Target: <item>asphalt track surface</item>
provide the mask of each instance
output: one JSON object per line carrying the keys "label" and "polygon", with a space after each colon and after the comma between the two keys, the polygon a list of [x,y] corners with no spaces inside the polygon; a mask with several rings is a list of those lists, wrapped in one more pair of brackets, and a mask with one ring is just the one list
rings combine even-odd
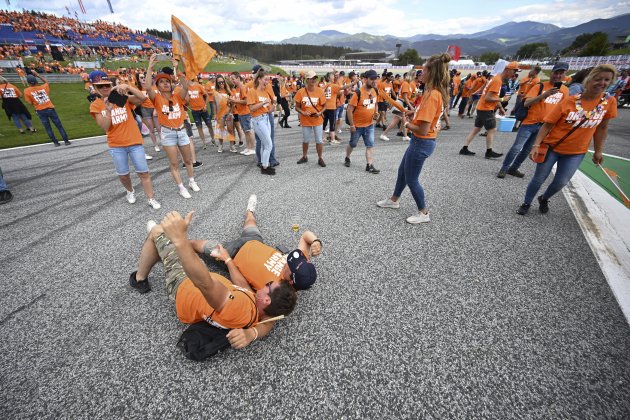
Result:
{"label": "asphalt track surface", "polygon": [[[520,418],[630,418],[630,329],[563,195],[552,198],[550,214],[540,216],[535,205],[527,218],[515,214],[534,166],[527,162],[525,179],[495,178],[500,162],[483,159],[484,138],[473,141],[474,158],[457,154],[473,120],[453,120],[453,130],[442,132],[434,155],[426,162],[421,179],[426,189],[432,222],[415,226],[404,223],[415,207],[407,190],[399,210],[378,209],[374,203],[392,193],[397,166],[406,146],[398,138],[388,143],[377,141],[375,155],[381,175],[366,174],[362,145],[353,153],[351,169],[343,166],[343,147],[325,146],[326,169],[317,166],[312,145],[309,164],[297,165],[302,134],[296,129],[277,131],[279,166],[277,176],[261,176],[252,159],[211,148],[198,154],[205,164],[196,174],[202,191],[186,201],[178,196],[162,153],[150,163],[160,212],[148,208],[140,191],[135,206],[126,202],[103,138],[77,141],[70,147],[43,146],[0,152],[0,163],[16,199],[0,208],[0,336],[0,418],[266,418]],[[268,243],[290,246],[298,242],[291,224],[315,231],[324,242],[323,255],[316,259],[319,278],[312,290],[301,292],[295,313],[277,325],[269,336],[240,351],[230,349],[203,363],[186,360],[175,345],[183,328],[164,292],[161,264],[151,274],[153,290],[145,296],[132,291],[127,283],[145,236],[146,220],[162,218],[168,210],[197,211],[191,236],[227,240],[237,236],[250,193],[259,194],[257,218]],[[505,153],[515,135],[501,132],[494,149]],[[623,149],[625,139],[611,139]]]}

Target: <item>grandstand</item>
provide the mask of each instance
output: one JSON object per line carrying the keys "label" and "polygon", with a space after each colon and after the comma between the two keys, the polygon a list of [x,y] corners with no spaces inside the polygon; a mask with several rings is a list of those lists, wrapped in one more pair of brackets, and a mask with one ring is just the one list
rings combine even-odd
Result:
{"label": "grandstand", "polygon": [[165,50],[172,48],[170,42],[148,34],[132,30],[122,25],[100,21],[90,22],[84,22],[68,17],[63,17],[37,12],[15,12],[1,10],[0,15],[0,45],[4,47],[2,51],[3,58],[15,59],[39,53],[51,53],[57,51],[63,54],[85,56],[102,55],[108,55],[110,50],[116,50],[123,55],[140,54],[156,49]]}

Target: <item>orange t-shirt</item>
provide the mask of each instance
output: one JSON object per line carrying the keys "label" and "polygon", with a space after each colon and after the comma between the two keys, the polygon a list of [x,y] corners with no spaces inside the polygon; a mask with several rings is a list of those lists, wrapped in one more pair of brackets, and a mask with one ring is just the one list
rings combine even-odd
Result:
{"label": "orange t-shirt", "polygon": [[286,256],[274,248],[255,240],[252,240],[245,243],[240,249],[233,259],[234,263],[250,285],[255,290],[259,290],[265,287],[268,282],[280,280],[282,271],[287,262]]}
{"label": "orange t-shirt", "polygon": [[22,95],[21,91],[15,86],[10,83],[6,83],[2,85],[1,84],[0,89],[1,90],[0,94],[2,98],[20,98]]}
{"label": "orange t-shirt", "polygon": [[[581,104],[583,111],[578,111],[576,105],[579,95],[574,96],[568,96],[560,103],[552,107],[551,111],[542,119],[546,123],[556,124],[545,138],[543,142],[553,146],[569,132],[573,126],[577,125],[584,115],[584,111],[593,111],[600,103],[600,99],[585,101]],[[590,116],[589,120],[585,122],[553,150],[558,153],[570,155],[586,153],[590,144],[597,127],[603,120],[617,118],[617,100],[613,97],[608,97],[607,104],[599,113],[594,113]]]}
{"label": "orange t-shirt", "polygon": [[348,104],[354,106],[353,116],[353,120],[355,127],[367,127],[373,124],[373,120],[376,110],[377,93],[372,88],[368,94],[362,87],[360,92],[361,96],[360,100],[362,104],[358,105],[359,98],[357,92],[354,93]]}
{"label": "orange t-shirt", "polygon": [[461,81],[461,77],[456,75],[456,76],[453,77],[453,95],[456,96],[459,92],[460,85]]}
{"label": "orange t-shirt", "polygon": [[418,125],[422,122],[431,122],[427,135],[418,137],[422,138],[433,139],[437,137],[437,134],[440,129],[440,117],[444,109],[442,96],[438,90],[432,90],[427,92],[422,96],[422,100],[415,113],[413,119],[413,124]]}
{"label": "orange t-shirt", "polygon": [[409,82],[405,81],[403,81],[401,85],[398,97],[401,100],[403,100],[403,94],[407,93],[407,97],[411,102],[411,91]]}
{"label": "orange t-shirt", "polygon": [[496,109],[498,102],[486,102],[486,95],[489,93],[494,93],[498,96],[500,93],[501,87],[503,83],[502,77],[500,74],[495,76],[487,83],[482,92],[477,106],[477,110],[484,111],[493,111]]}
{"label": "orange t-shirt", "polygon": [[169,106],[169,100],[162,96],[162,94],[158,92],[154,97],[153,102],[160,125],[171,128],[180,128],[183,124],[185,117],[184,102],[180,95],[176,94],[171,94],[171,103]]}
{"label": "orange t-shirt", "polygon": [[532,78],[528,77],[525,77],[520,80],[520,85],[518,95],[526,95],[532,87],[538,85],[539,82],[540,84],[540,79],[537,77]]}
{"label": "orange t-shirt", "polygon": [[193,85],[189,85],[188,90],[188,99],[191,110],[198,111],[204,110],[206,106],[206,102],[204,98],[205,91],[201,85],[196,83]]}
{"label": "orange t-shirt", "polygon": [[[235,86],[232,90],[232,98],[236,100],[243,100],[247,101],[247,93],[248,89],[243,84],[240,89]],[[235,104],[234,109],[234,114],[239,115],[246,115],[250,113],[247,103],[243,104]]]}
{"label": "orange t-shirt", "polygon": [[[265,88],[269,98],[273,101],[275,101],[275,94],[273,91],[272,83],[270,81]],[[254,89],[254,80],[250,80],[250,81],[245,84],[245,85],[249,93],[249,90]],[[270,112],[271,110],[267,111]]]}
{"label": "orange t-shirt", "polygon": [[394,79],[393,83],[392,81],[393,90],[397,95],[400,90],[401,86],[401,81],[398,79]]}
{"label": "orange t-shirt", "polygon": [[210,306],[200,290],[187,278],[178,286],[175,302],[177,315],[181,322],[190,324],[203,321],[220,328],[228,329],[249,327],[258,321],[258,313],[255,301],[255,295],[250,291],[235,285],[219,274],[211,273],[212,278],[219,280],[229,291],[229,297],[220,312]]}
{"label": "orange t-shirt", "polygon": [[[570,93],[566,86],[562,85],[558,92],[542,101],[540,101],[530,107],[526,118],[522,122],[523,125],[541,123],[543,119],[551,110],[554,106],[562,101]],[[533,98],[539,95],[540,87],[540,84],[530,89],[525,98]],[[542,93],[552,89],[554,85],[548,81],[543,84]]]}
{"label": "orange t-shirt", "polygon": [[334,83],[330,83],[324,90],[325,102],[325,109],[329,110],[333,110],[337,108],[337,96],[339,92],[341,86]]}
{"label": "orange t-shirt", "polygon": [[25,88],[24,92],[24,96],[26,101],[33,105],[36,111],[52,108],[54,108],[49,96],[50,89],[48,83],[44,83],[43,85],[33,86]]}
{"label": "orange t-shirt", "polygon": [[[266,99],[272,99],[268,91],[252,88],[250,88],[247,93],[247,104],[250,106],[262,102]],[[270,104],[261,107],[254,111],[250,111],[252,118],[260,116],[265,114],[271,110]]]}
{"label": "orange t-shirt", "polygon": [[226,90],[221,89],[215,91],[215,102],[217,105],[216,115],[215,117],[217,121],[220,121],[223,117],[229,113],[229,108],[228,100],[229,96]]}
{"label": "orange t-shirt", "polygon": [[[143,90],[142,89],[142,93],[146,95],[146,99],[140,104],[141,107],[149,109],[153,109],[155,108],[153,103],[148,96],[147,91]],[[158,94],[158,91],[155,90],[155,93]]]}
{"label": "orange t-shirt", "polygon": [[[324,108],[327,102],[324,91],[320,87],[315,87],[313,91],[309,91],[307,96],[306,88],[301,88],[295,96],[295,103],[300,105],[300,109],[305,112],[316,113],[321,112]],[[323,118],[321,115],[315,117],[299,114],[300,124],[304,127],[311,127],[318,126],[323,124]]]}
{"label": "orange t-shirt", "polygon": [[392,83],[388,81],[383,81],[385,82],[381,82],[381,83],[378,89],[379,89],[378,102],[385,102],[385,100],[383,96],[383,93],[388,95],[391,96],[391,93],[393,88]]}
{"label": "orange t-shirt", "polygon": [[208,97],[208,101],[209,101],[213,102],[214,100],[215,84],[212,82],[208,82],[204,85],[204,89]]}
{"label": "orange t-shirt", "polygon": [[479,91],[484,88],[486,84],[486,79],[483,77],[477,77],[473,82],[471,90],[471,94],[480,94],[484,95]]}
{"label": "orange t-shirt", "polygon": [[[133,115],[133,109],[131,103],[127,102],[124,107],[113,106],[111,113],[111,124],[107,132],[107,140],[108,146],[113,148],[118,147],[126,147],[143,144],[143,139]],[[102,99],[98,98],[90,104],[90,114],[96,120],[96,114],[101,114],[105,117],[106,109],[106,105]]]}

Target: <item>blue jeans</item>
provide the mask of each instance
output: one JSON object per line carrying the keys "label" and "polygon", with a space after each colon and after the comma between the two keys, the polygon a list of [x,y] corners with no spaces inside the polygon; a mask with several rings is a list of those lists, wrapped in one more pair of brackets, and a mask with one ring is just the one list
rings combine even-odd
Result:
{"label": "blue jeans", "polygon": [[405,187],[409,188],[419,210],[426,209],[425,197],[423,188],[419,181],[419,177],[425,160],[432,154],[436,146],[436,141],[415,137],[412,132],[410,143],[399,165],[397,180],[393,196],[400,197]]}
{"label": "blue jeans", "polygon": [[556,172],[553,180],[542,195],[543,199],[549,199],[566,185],[570,180],[577,170],[583,159],[584,154],[570,155],[563,155],[553,151],[549,151],[545,162],[537,164],[535,173],[526,190],[524,203],[531,204],[534,198],[542,185],[548,177],[555,163],[557,162]]}
{"label": "blue jeans", "polygon": [[4,191],[9,189],[8,188],[3,176],[3,174],[1,168],[0,169],[0,191]]}
{"label": "blue jeans", "polygon": [[53,108],[47,108],[47,109],[36,111],[37,114],[49,137],[55,144],[59,143],[54,134],[50,122],[52,122],[57,128],[64,142],[68,140],[68,135],[64,129],[55,109]]}
{"label": "blue jeans", "polygon": [[506,155],[501,168],[502,171],[506,171],[509,169],[517,170],[528,156],[535,141],[537,135],[540,129],[541,125],[537,124],[529,124],[527,125],[521,125],[518,131],[513,145]]}
{"label": "blue jeans", "polygon": [[[268,117],[270,126],[270,134],[272,145],[271,152],[269,158],[269,164],[275,166],[279,164],[275,156],[275,140],[274,119],[273,112],[267,113]],[[261,140],[255,129],[254,130],[255,133],[256,147],[255,149],[257,158],[257,162],[259,165],[262,163],[261,154]]]}
{"label": "blue jeans", "polygon": [[372,148],[374,145],[374,126],[376,125],[372,124],[366,127],[356,127],[355,133],[351,134],[351,138],[349,143],[350,147],[354,149],[358,145],[359,138],[363,137],[363,140],[366,148]]}
{"label": "blue jeans", "polygon": [[32,125],[30,120],[27,118],[25,114],[13,114],[12,113],[11,118],[14,124],[18,129],[22,129],[22,121],[23,121],[27,129],[32,129]]}
{"label": "blue jeans", "polygon": [[272,127],[267,116],[265,114],[252,118],[252,123],[257,141],[257,149],[260,143],[261,166],[268,167],[270,164],[270,157],[273,146],[271,137]]}

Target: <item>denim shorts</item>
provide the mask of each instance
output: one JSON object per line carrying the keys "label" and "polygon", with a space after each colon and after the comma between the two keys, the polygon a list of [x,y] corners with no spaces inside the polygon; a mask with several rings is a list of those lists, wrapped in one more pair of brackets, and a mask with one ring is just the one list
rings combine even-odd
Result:
{"label": "denim shorts", "polygon": [[341,120],[343,116],[344,109],[344,105],[340,105],[336,110],[336,118],[337,120]]}
{"label": "denim shorts", "polygon": [[163,126],[161,130],[162,146],[184,146],[189,145],[190,141],[184,129],[178,130],[172,130]]}
{"label": "denim shorts", "polygon": [[357,145],[360,137],[362,137],[366,148],[372,148],[374,145],[374,124],[366,127],[356,127],[355,133],[351,135],[350,144],[349,142],[350,147],[355,148]]}
{"label": "denim shorts", "polygon": [[241,115],[240,114],[239,119],[242,129],[246,132],[252,131],[251,118],[251,114],[244,114],[246,115]]}
{"label": "denim shorts", "polygon": [[193,119],[197,127],[201,127],[202,125],[202,121],[206,123],[207,126],[211,127],[213,125],[212,124],[209,113],[204,109],[200,110],[191,110]]}
{"label": "denim shorts", "polygon": [[[240,235],[237,239],[227,242],[223,246],[224,248],[233,259],[240,250],[247,242],[254,240],[264,243],[262,235],[258,227],[256,226],[248,226],[243,228]],[[208,240],[205,244],[202,253],[210,258],[212,250],[219,244],[216,240]]]}
{"label": "denim shorts", "polygon": [[133,145],[135,146],[121,147],[115,147],[109,148],[109,152],[113,159],[117,175],[122,176],[130,174],[129,159],[130,158],[136,173],[147,173],[149,170],[143,145]]}
{"label": "denim shorts", "polygon": [[303,137],[303,143],[309,143],[313,140],[318,144],[322,144],[323,128],[322,124],[317,126],[307,127],[302,127]]}
{"label": "denim shorts", "polygon": [[155,108],[152,108],[140,107],[141,115],[143,119],[149,119],[153,117],[154,109]]}

